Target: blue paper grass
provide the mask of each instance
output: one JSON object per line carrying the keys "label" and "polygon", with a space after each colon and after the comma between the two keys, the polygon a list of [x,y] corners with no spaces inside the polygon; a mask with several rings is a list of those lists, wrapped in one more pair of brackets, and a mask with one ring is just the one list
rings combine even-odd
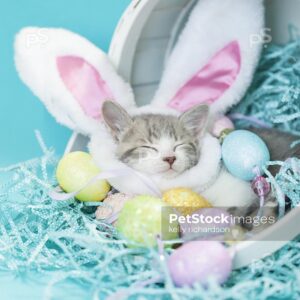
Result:
{"label": "blue paper grass", "polygon": [[[65,202],[56,202],[49,198],[47,193],[52,186],[56,184],[54,171],[57,161],[53,152],[47,152],[43,157],[1,171],[1,176],[5,175],[8,180],[3,179],[0,191],[0,232],[1,236],[0,247],[0,270],[13,272],[17,277],[24,276],[30,272],[52,275],[52,279],[44,289],[50,300],[56,285],[72,280],[72,284],[93,291],[93,299],[99,299],[111,295],[112,299],[129,298],[135,299],[135,296],[143,296],[147,299],[244,299],[265,299],[271,296],[281,297],[286,299],[296,295],[300,295],[300,272],[299,268],[300,260],[300,239],[291,242],[278,252],[263,260],[254,261],[249,267],[234,272],[225,286],[221,287],[212,281],[210,286],[205,290],[197,284],[194,289],[184,288],[176,288],[173,284],[167,270],[166,265],[155,249],[134,249],[126,248],[126,242],[119,239],[113,227],[95,220],[93,213],[87,213],[82,203],[78,203],[72,200]],[[146,286],[142,284],[144,280],[163,276],[163,283],[153,284]]]}
{"label": "blue paper grass", "polygon": [[[239,113],[243,115],[254,117],[268,125],[274,127],[290,132],[300,136],[300,39],[291,42],[284,46],[270,45],[265,49],[254,77],[253,82],[243,100],[233,109],[232,113]],[[240,126],[249,125],[247,121],[242,120],[236,123]]]}
{"label": "blue paper grass", "polygon": [[[95,220],[94,213],[81,203],[75,201],[57,202],[49,198],[48,191],[57,184],[54,173],[58,160],[53,151],[47,148],[38,134],[43,153],[41,157],[0,170],[1,183],[0,188],[0,272],[12,272],[18,279],[32,274],[51,276],[51,280],[45,285],[44,292],[47,299],[52,299],[56,288],[64,289],[64,285],[80,287],[85,291],[89,291],[87,299],[145,299],[296,299],[300,297],[300,238],[290,242],[282,249],[262,260],[254,261],[248,267],[233,272],[226,285],[220,286],[213,282],[204,290],[199,284],[192,288],[178,288],[174,286],[168,272],[165,262],[155,249],[134,249],[126,247],[126,241],[120,240],[113,226]],[[299,58],[299,46],[298,42],[292,42],[283,47],[273,46],[266,49],[254,79],[253,83],[243,101],[235,108],[233,112],[253,116],[273,126],[298,134],[300,129],[299,81]],[[284,162],[277,162],[282,166],[279,174],[273,179],[283,193],[291,199],[292,208],[299,205],[300,193],[300,161],[294,158]],[[142,282],[161,277],[161,282],[145,286]],[[244,120],[238,122],[242,127]],[[80,295],[78,299],[84,300]]]}

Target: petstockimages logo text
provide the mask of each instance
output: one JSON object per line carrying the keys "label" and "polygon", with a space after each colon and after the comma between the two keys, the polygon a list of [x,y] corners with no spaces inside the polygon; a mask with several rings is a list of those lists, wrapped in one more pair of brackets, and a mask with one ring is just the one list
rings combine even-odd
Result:
{"label": "petstockimages logo text", "polygon": [[247,232],[252,230],[261,226],[267,226],[276,223],[276,216],[271,214],[259,214],[255,211],[250,215],[245,213],[247,208],[241,207],[236,208],[233,212],[229,212],[227,207],[219,208],[183,207],[165,207],[162,211],[162,231],[167,233],[174,232],[178,233],[183,239],[191,240],[194,239],[206,239],[204,238],[219,240],[243,240],[247,237]]}
{"label": "petstockimages logo text", "polygon": [[239,225],[243,224],[255,226],[263,225],[268,224],[275,224],[276,220],[275,216],[243,216],[231,215],[227,213],[219,213],[216,215],[212,215],[199,213],[195,213],[191,215],[184,216],[177,213],[170,213],[169,216],[169,223],[171,224],[175,222],[182,224],[188,224],[211,225],[221,225],[225,226],[229,225]]}
{"label": "petstockimages logo text", "polygon": [[174,213],[169,215],[169,221],[171,224],[175,222],[177,222],[180,224],[186,224],[184,223],[193,224],[229,224],[227,225],[233,224],[232,220],[232,216],[224,214],[222,214],[215,216],[206,215],[200,214],[196,214],[184,216],[180,215]]}

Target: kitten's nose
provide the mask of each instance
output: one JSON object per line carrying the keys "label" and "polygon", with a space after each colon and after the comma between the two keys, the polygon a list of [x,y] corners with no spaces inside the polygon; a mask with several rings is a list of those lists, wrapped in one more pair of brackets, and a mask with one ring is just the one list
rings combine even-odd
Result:
{"label": "kitten's nose", "polygon": [[168,162],[170,165],[171,166],[172,166],[176,159],[176,157],[174,156],[170,156],[168,157],[164,157],[163,160],[164,161]]}

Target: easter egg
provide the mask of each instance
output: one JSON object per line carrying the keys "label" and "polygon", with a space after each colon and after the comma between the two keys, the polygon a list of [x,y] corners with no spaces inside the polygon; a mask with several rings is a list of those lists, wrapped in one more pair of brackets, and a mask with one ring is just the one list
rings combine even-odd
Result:
{"label": "easter egg", "polygon": [[186,215],[190,214],[198,209],[207,207],[211,207],[211,204],[203,197],[190,189],[186,188],[174,188],[169,190],[168,190],[163,193],[163,200],[168,204],[184,215]]}
{"label": "easter egg", "polygon": [[198,239],[196,240],[202,239],[202,240],[213,237],[223,235],[231,229],[229,229],[232,225],[231,215],[225,210],[220,208],[204,208],[196,211],[192,213],[191,218],[184,222],[180,223],[180,229],[181,235],[183,239],[187,240]]}
{"label": "easter egg", "polygon": [[119,214],[123,207],[126,201],[133,198],[131,197],[133,196],[122,193],[117,193],[109,195],[105,198],[103,202],[103,206],[99,206],[96,211],[95,213],[96,219],[103,220],[104,220],[110,223],[114,223],[117,219]]}
{"label": "easter egg", "polygon": [[156,246],[157,243],[156,239],[157,235],[161,236],[163,240],[170,240],[178,238],[179,229],[177,221],[169,224],[169,216],[166,205],[160,198],[152,197],[153,196],[140,195],[126,202],[122,210],[116,223],[116,227],[122,237],[132,242],[129,246]]}
{"label": "easter egg", "polygon": [[185,286],[192,287],[194,283],[199,283],[205,286],[210,278],[213,278],[216,282],[220,284],[224,283],[231,273],[232,267],[232,260],[228,249],[219,242],[215,241],[192,241],[183,245],[174,251],[169,257],[167,262],[171,277],[176,285],[180,287]]}
{"label": "easter egg", "polygon": [[[78,190],[83,187],[93,178],[100,173],[100,169],[98,167],[94,162],[90,154],[84,152],[78,151],[76,152],[72,152],[67,154],[59,161],[56,172],[56,177],[59,184],[62,189],[67,192],[73,192]],[[109,183],[105,180],[98,180],[81,190],[76,196],[77,199],[81,201],[102,201],[106,196],[110,189]]]}
{"label": "easter egg", "polygon": [[245,130],[236,130],[229,134],[225,139],[222,145],[222,157],[224,164],[230,173],[235,176],[243,180],[249,181],[253,179],[257,174],[253,171],[257,167],[261,171],[266,162],[270,160],[270,154],[268,149],[266,145],[262,139],[257,135],[249,131]]}
{"label": "easter egg", "polygon": [[230,119],[228,117],[224,116],[219,116],[214,123],[214,125],[212,130],[212,134],[216,137],[220,137],[221,133],[225,130],[227,129],[232,130],[234,129],[234,125]]}

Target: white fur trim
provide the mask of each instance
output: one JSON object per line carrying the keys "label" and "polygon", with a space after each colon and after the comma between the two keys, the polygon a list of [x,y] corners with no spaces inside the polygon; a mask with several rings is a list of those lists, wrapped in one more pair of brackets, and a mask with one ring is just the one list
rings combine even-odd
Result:
{"label": "white fur trim", "polygon": [[[215,207],[247,207],[257,201],[257,197],[252,190],[250,183],[239,179],[233,176],[223,168],[219,175],[219,168],[221,161],[221,149],[218,140],[207,134],[203,142],[200,161],[196,166],[173,179],[167,179],[157,175],[153,176],[147,175],[153,182],[158,189],[162,192],[168,189],[178,187],[187,187],[199,192],[211,202]],[[108,132],[104,130],[92,136],[89,146],[89,150],[98,166],[104,171],[123,169],[129,168],[114,156],[116,145]],[[153,194],[153,191],[149,189],[147,185],[138,177],[133,175],[129,175],[109,180],[112,186],[125,193],[134,194]],[[215,182],[211,185],[211,180],[216,178]],[[202,188],[208,185],[208,187],[204,192]]]}
{"label": "white fur trim", "polygon": [[117,74],[107,57],[107,55],[86,39],[76,34],[64,29],[56,29],[29,27],[21,30],[16,37],[15,44],[15,59],[16,67],[21,78],[44,103],[48,109],[58,122],[72,129],[80,132],[84,134],[91,134],[91,132],[99,130],[99,121],[92,119],[85,115],[80,106],[67,89],[60,78],[56,65],[56,57],[64,55],[71,55],[83,58],[96,68],[103,79],[107,82],[115,97],[117,102],[121,104],[124,108],[130,109],[135,106],[132,90],[128,84],[123,81]]}
{"label": "white fur trim", "polygon": [[[222,168],[219,174],[219,168],[221,161],[221,151],[218,140],[207,134],[203,142],[200,161],[196,166],[173,179],[167,179],[157,175],[146,175],[161,192],[171,188],[180,187],[187,187],[199,192],[205,197],[216,207],[247,207],[257,201],[257,197],[252,190],[250,183],[239,179],[233,176]],[[129,167],[116,159],[115,154],[116,145],[108,132],[104,130],[93,136],[88,148],[98,166],[104,171],[124,169]],[[153,194],[153,192],[138,176],[131,175],[121,177],[109,180],[112,186],[125,193],[134,194]],[[207,189],[203,191],[203,187],[208,185]],[[215,182],[211,183],[213,178],[216,178]]]}
{"label": "white fur trim", "polygon": [[167,104],[175,95],[180,88],[198,71],[209,62],[209,59],[231,41],[237,40],[241,50],[241,67],[239,75],[233,85],[215,103],[211,105],[212,112],[224,112],[240,100],[251,82],[254,70],[258,61],[262,43],[259,42],[251,44],[251,36],[256,35],[262,36],[264,23],[264,9],[262,0],[199,0],[192,12],[190,18],[166,64],[166,69],[163,74],[160,86],[154,98],[153,103],[158,105]]}
{"label": "white fur trim", "polygon": [[238,207],[243,208],[248,207],[255,202],[258,198],[251,188],[251,183],[242,180],[233,176],[224,169],[222,169],[221,173],[213,185],[210,186],[207,190],[203,192],[203,196],[207,198],[213,206],[218,207]]}
{"label": "white fur trim", "polygon": [[[218,140],[207,134],[203,140],[202,144],[200,160],[196,166],[176,177],[168,180],[160,175],[147,175],[159,189],[161,191],[176,187],[186,187],[196,190],[210,183],[211,179],[215,177],[219,171],[219,167],[221,158],[221,150]],[[118,160],[115,156],[116,145],[110,135],[105,131],[100,131],[99,134],[92,136],[89,146],[89,150],[98,166],[104,171],[108,170],[121,169],[127,168],[127,166]],[[117,189],[125,193],[152,194],[152,192],[140,179],[135,176],[128,176],[110,180],[110,183]]]}

